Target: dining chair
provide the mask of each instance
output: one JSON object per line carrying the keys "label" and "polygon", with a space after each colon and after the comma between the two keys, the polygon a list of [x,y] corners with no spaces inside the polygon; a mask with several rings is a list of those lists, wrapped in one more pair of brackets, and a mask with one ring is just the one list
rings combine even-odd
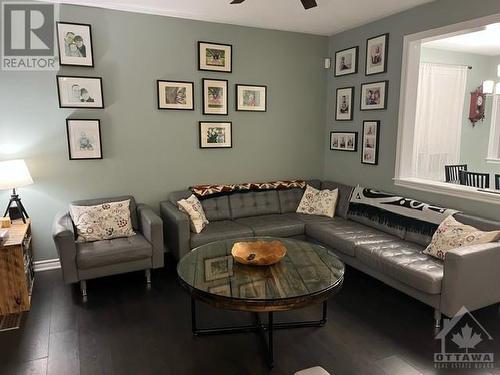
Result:
{"label": "dining chair", "polygon": [[500,174],[495,174],[495,186],[496,190],[500,190]]}
{"label": "dining chair", "polygon": [[445,165],[445,182],[447,182],[459,184],[460,182],[459,172],[460,170],[467,171],[467,164],[461,164],[457,165]]}
{"label": "dining chair", "polygon": [[464,185],[478,188],[489,189],[490,185],[490,177],[489,173],[482,173],[470,172],[461,170],[459,171],[460,183],[462,185]]}

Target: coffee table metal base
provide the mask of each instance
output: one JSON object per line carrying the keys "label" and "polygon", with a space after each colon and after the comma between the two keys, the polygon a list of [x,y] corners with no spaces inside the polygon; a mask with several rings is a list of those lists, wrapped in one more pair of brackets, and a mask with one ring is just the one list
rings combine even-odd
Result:
{"label": "coffee table metal base", "polygon": [[217,328],[198,328],[196,318],[196,300],[191,297],[191,307],[192,329],[193,335],[200,336],[226,334],[251,333],[255,332],[260,334],[266,351],[267,359],[267,363],[269,367],[274,367],[274,339],[273,341],[274,330],[279,329],[286,329],[312,327],[321,327],[325,325],[327,321],[327,300],[324,301],[322,307],[322,319],[315,321],[287,322],[277,323],[274,322],[274,312],[268,312],[268,318],[267,323],[262,322],[258,313],[253,313],[255,321],[253,325],[233,326]]}

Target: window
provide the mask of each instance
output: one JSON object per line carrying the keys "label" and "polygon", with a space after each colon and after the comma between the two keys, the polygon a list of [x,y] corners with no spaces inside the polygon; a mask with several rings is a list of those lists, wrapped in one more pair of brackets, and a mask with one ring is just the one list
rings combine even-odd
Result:
{"label": "window", "polygon": [[490,140],[488,149],[488,153],[487,162],[496,164],[500,164],[500,97],[496,94],[493,99],[492,112],[491,119],[490,136]]}

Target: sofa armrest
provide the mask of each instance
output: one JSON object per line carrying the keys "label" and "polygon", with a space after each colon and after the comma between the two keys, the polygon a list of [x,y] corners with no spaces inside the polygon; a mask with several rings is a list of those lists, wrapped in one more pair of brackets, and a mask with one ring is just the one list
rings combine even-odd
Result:
{"label": "sofa armrest", "polygon": [[453,316],[463,306],[472,311],[493,304],[500,302],[500,274],[499,270],[500,262],[500,242],[494,242],[494,243],[482,244],[463,247],[447,252],[444,264],[444,274],[441,299],[441,311],[448,316]]}
{"label": "sofa armrest", "polygon": [[137,204],[139,227],[142,234],[152,245],[153,250],[152,259],[152,266],[154,269],[163,267],[164,263],[163,233],[163,224],[161,219],[148,205],[142,204]]}
{"label": "sofa armrest", "polygon": [[53,223],[52,231],[52,235],[60,260],[64,282],[68,284],[78,282],[79,278],[76,261],[76,252],[75,235],[72,220],[68,212],[61,212],[57,213]]}
{"label": "sofa armrest", "polygon": [[190,251],[190,235],[191,237],[189,217],[169,201],[164,201],[160,203],[160,212],[163,223],[165,244],[167,248],[172,254],[177,261]]}

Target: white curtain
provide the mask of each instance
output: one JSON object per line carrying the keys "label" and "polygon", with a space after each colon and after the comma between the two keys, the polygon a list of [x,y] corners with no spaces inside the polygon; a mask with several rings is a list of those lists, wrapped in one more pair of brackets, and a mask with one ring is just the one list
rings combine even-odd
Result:
{"label": "white curtain", "polygon": [[420,63],[420,69],[414,138],[413,173],[414,177],[443,181],[445,165],[458,163],[460,158],[460,146],[461,132],[466,91],[467,73],[468,68],[464,66],[447,65],[427,63]]}

